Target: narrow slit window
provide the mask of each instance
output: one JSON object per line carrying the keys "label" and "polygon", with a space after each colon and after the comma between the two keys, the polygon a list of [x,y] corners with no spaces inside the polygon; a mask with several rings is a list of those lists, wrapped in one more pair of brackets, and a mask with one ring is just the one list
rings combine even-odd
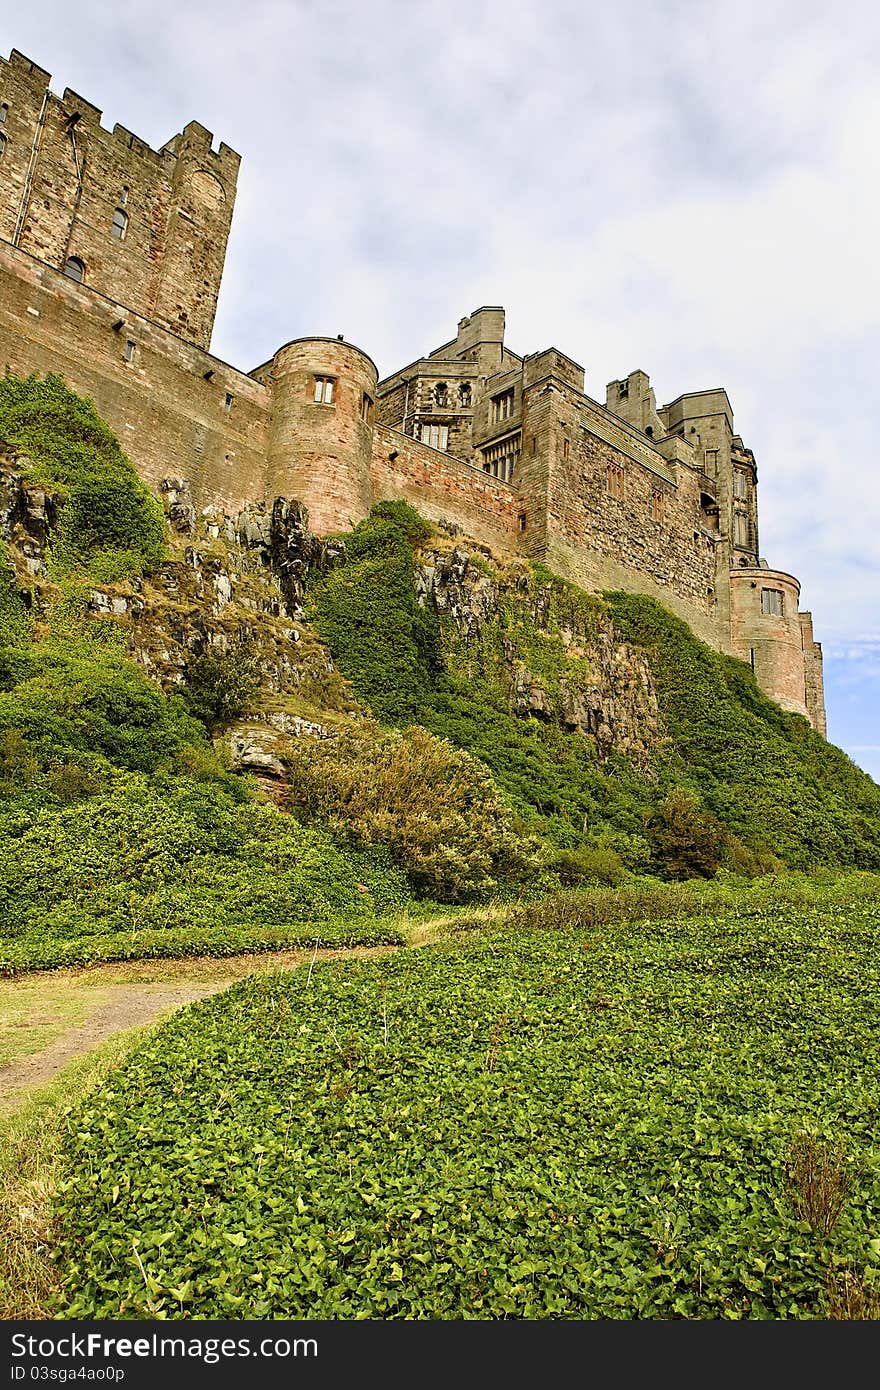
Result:
{"label": "narrow slit window", "polygon": [[329,405],[333,404],[335,391],[335,379],[321,376],[314,377],[314,403]]}
{"label": "narrow slit window", "polygon": [[0,106],[0,126],[5,126],[7,120],[8,108],[8,104],[3,102]]}
{"label": "narrow slit window", "polygon": [[233,393],[225,392],[224,408],[227,413],[231,412],[234,399]]}
{"label": "narrow slit window", "polygon": [[362,397],[361,414],[361,418],[365,423],[369,423],[372,417],[373,407],[373,400],[368,394],[364,393]]}
{"label": "narrow slit window", "polygon": [[117,207],[114,213],[111,229],[113,237],[121,241],[125,239],[129,219],[127,214],[122,207]]}
{"label": "narrow slit window", "polygon": [[7,136],[0,129],[0,161],[3,158],[8,141]]}
{"label": "narrow slit window", "polygon": [[654,521],[661,523],[665,520],[665,496],[663,492],[659,490],[653,490],[651,496],[651,516]]}
{"label": "narrow slit window", "polygon": [[491,407],[491,418],[493,424],[505,420],[513,414],[514,402],[514,390],[512,389],[492,398]]}

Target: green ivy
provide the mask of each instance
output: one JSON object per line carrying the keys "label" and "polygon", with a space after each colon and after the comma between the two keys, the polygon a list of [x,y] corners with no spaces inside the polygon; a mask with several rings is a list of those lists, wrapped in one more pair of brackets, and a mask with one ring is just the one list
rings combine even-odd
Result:
{"label": "green ivy", "polygon": [[154,569],[165,554],[165,525],[162,509],[123,452],[116,437],[98,415],[92,402],[73,393],[60,376],[17,378],[9,374],[0,381],[0,439],[11,449],[28,459],[27,482],[45,485],[65,497],[53,546],[53,570],[59,577],[81,569],[100,582],[112,582]]}
{"label": "green ivy", "polygon": [[[876,1064],[877,904],[875,897],[683,920],[639,918],[576,930],[470,932],[467,942],[249,980],[174,1017],[71,1116],[56,1204],[62,1318],[277,1319],[813,1319],[827,1317],[826,1285],[837,1271],[852,1271],[876,1301],[880,1285],[880,1170],[875,1132],[880,1086]],[[840,1170],[847,1185],[844,1206],[829,1230],[803,1216],[791,1160],[806,1148]]]}

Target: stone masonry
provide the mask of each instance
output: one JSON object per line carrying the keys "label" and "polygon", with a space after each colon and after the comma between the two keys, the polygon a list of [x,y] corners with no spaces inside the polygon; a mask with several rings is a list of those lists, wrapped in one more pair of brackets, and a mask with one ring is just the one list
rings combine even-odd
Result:
{"label": "stone masonry", "polygon": [[504,552],[537,558],[589,590],[620,588],[652,595],[678,614],[708,643],[749,663],[765,692],[825,733],[822,660],[809,613],[799,610],[799,582],[759,556],[756,459],[735,430],[731,403],[722,388],[688,393],[659,408],[647,375],[640,369],[608,385],[603,404],[586,394],[583,367],[555,347],[521,357],[506,346],[504,309],[487,305],[460,320],[455,338],[381,380],[369,355],[340,338],[304,337],[283,345],[271,360],[246,373],[212,356],[209,349],[236,188],[239,157],[195,121],[156,152],[118,124],[108,132],[97,108],[70,89],[55,97],[44,70],[15,50],[0,66],[0,363],[15,374],[55,372],[93,399],[151,488],[174,476],[187,486],[195,508],[234,512],[281,497],[298,499],[319,536],[349,529],[378,501],[402,497],[431,519]]}

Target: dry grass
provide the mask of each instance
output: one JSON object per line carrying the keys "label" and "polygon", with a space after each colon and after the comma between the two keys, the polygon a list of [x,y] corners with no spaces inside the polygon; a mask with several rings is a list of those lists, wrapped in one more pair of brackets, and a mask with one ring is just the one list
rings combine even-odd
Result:
{"label": "dry grass", "polygon": [[91,1008],[99,1004],[105,996],[100,990],[89,995],[58,983],[31,977],[17,981],[0,980],[0,1070],[24,1056],[39,1052],[60,1036],[83,1022]]}
{"label": "dry grass", "polygon": [[864,1275],[852,1268],[836,1269],[829,1267],[826,1282],[828,1310],[827,1314],[828,1320],[880,1320],[880,1286],[866,1283]]}
{"label": "dry grass", "polygon": [[848,1193],[850,1181],[843,1147],[830,1145],[813,1135],[803,1133],[790,1147],[786,1167],[790,1198],[799,1219],[807,1223],[817,1235],[827,1239],[833,1231],[844,1207]]}

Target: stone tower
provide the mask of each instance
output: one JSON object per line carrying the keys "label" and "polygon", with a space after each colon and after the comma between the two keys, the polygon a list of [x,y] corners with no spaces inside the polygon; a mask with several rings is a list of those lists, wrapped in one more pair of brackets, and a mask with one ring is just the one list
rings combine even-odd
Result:
{"label": "stone tower", "polygon": [[209,347],[236,191],[239,156],[225,144],[213,151],[210,131],[192,121],[157,152],[118,123],[110,132],[101,125],[101,111],[68,87],[60,98],[49,90],[50,74],[14,49],[9,60],[0,61],[0,239],[196,345]]}

